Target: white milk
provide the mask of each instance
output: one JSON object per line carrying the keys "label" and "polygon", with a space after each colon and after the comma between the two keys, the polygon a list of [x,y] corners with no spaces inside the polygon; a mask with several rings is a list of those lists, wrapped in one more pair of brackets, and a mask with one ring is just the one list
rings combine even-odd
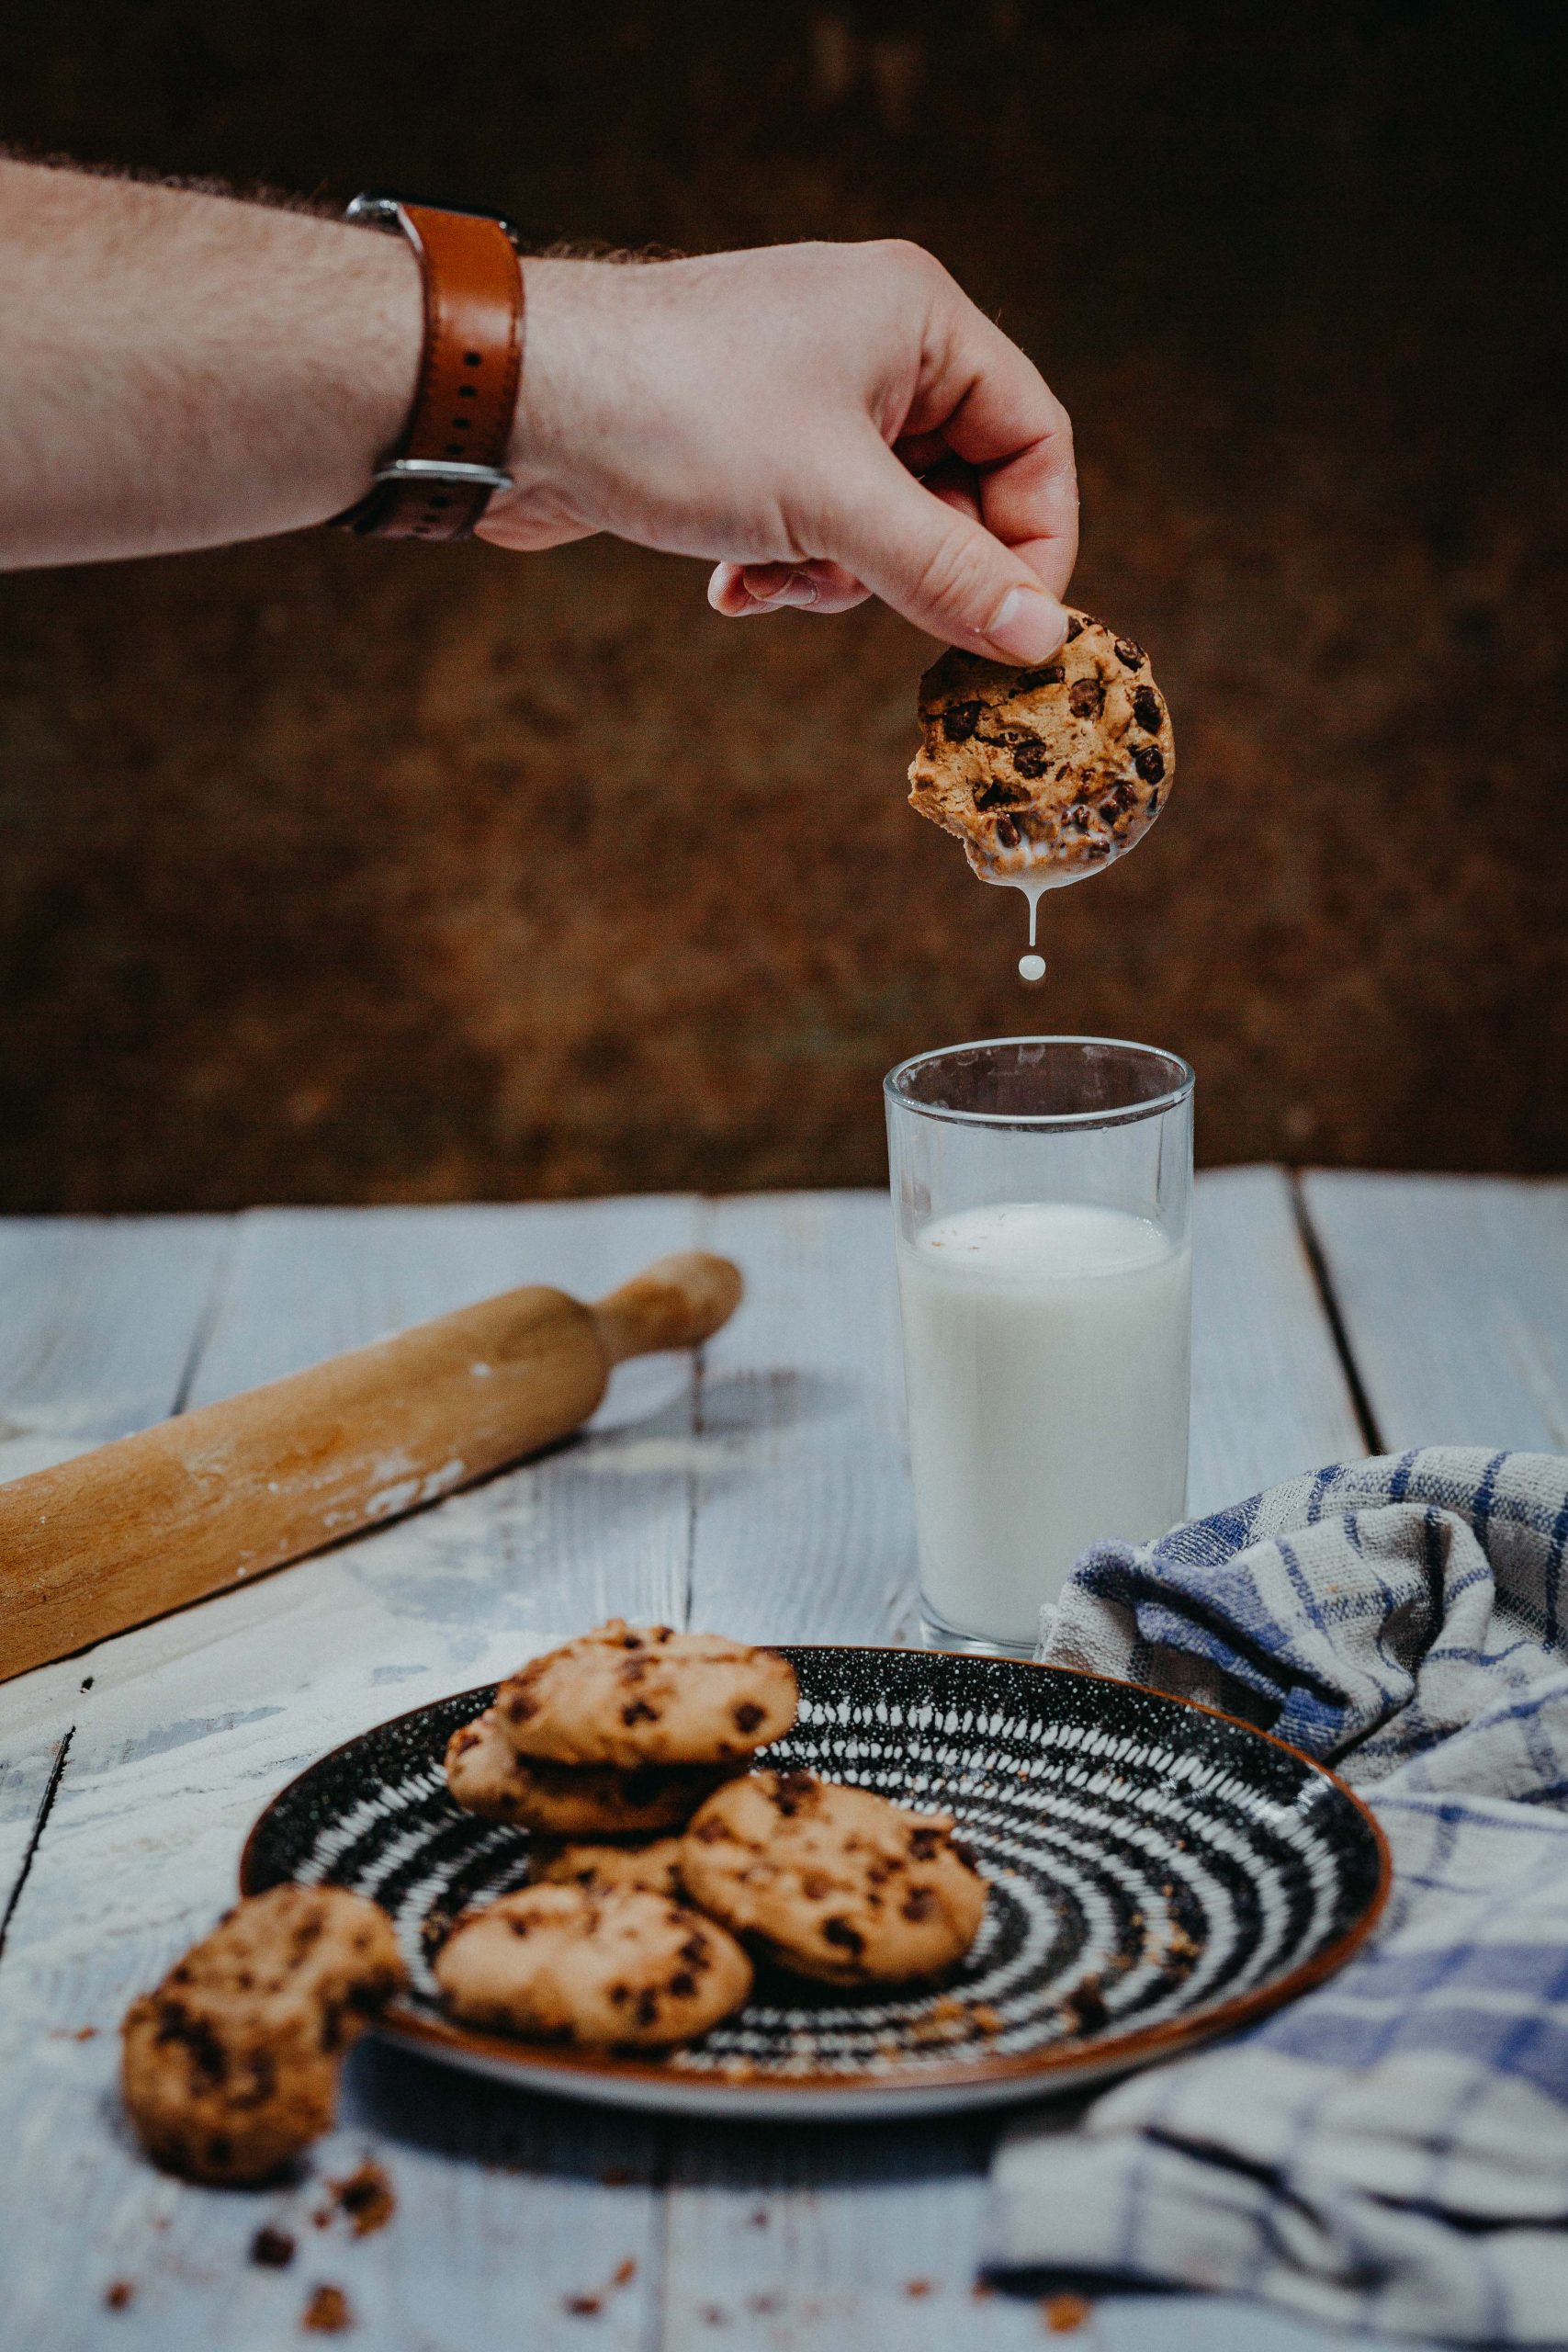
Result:
{"label": "white milk", "polygon": [[1076,1555],[1097,1537],[1150,1538],[1181,1519],[1184,1507],[1189,1411],[1190,1250],[1173,1247],[1154,1223],[1122,1210],[1074,1202],[983,1206],[931,1222],[898,1250],[911,1456],[924,1599],[952,1629],[1000,1642],[1033,1645],[1040,1604],[1058,1597]]}

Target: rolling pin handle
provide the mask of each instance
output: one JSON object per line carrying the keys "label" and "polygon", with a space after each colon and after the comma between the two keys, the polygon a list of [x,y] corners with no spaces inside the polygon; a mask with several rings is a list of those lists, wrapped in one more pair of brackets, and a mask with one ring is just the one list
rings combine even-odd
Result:
{"label": "rolling pin handle", "polygon": [[727,1322],[740,1300],[744,1284],[739,1269],[728,1260],[707,1252],[693,1251],[666,1256],[592,1308],[609,1365],[640,1354],[694,1347],[713,1335]]}

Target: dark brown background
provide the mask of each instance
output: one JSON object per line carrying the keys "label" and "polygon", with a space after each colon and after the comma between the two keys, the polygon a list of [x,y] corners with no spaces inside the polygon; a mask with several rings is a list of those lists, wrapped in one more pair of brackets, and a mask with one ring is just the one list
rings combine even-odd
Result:
{"label": "dark brown background", "polygon": [[1032,993],[1013,978],[1022,901],[985,888],[901,798],[924,640],[882,613],[731,627],[707,615],[700,570],[604,544],[521,560],[481,548],[385,550],[325,537],[0,583],[0,1206],[103,1208],[876,1181],[883,1168],[876,1080],[897,1056],[958,1036],[1040,1025],[1139,1035],[1182,1049],[1200,1069],[1203,1156],[1540,1170],[1568,1164],[1563,933],[1565,482],[1560,121],[1568,13],[1554,6],[935,6],[408,5],[408,0],[60,0],[0,38],[0,133],[31,150],[344,196],[367,182],[507,208],[530,235],[701,247],[797,235],[909,234],[930,244],[1042,362],[1077,420],[1087,493],[1078,598],[1149,644],[1175,711],[1181,768],[1171,812],[1136,858],[1048,906],[1049,981]]}

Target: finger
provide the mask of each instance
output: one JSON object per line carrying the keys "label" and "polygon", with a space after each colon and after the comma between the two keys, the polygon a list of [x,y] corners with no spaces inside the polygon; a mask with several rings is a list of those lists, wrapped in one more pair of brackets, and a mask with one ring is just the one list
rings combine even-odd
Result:
{"label": "finger", "polygon": [[709,582],[708,599],[713,608],[733,618],[793,607],[829,615],[848,611],[866,600],[869,591],[841,567],[824,560],[801,564],[718,565]]}
{"label": "finger", "polygon": [[981,522],[916,481],[879,438],[868,436],[824,514],[822,527],[833,558],[906,618],[942,640],[998,660],[1023,664],[1045,662],[1065,639],[1068,616],[1020,550],[1008,546]]}
{"label": "finger", "polygon": [[1078,504],[1071,426],[1066,412],[1025,355],[949,281],[952,289],[935,343],[935,356],[904,424],[899,447],[923,447],[933,431],[976,472],[982,518],[988,531],[1019,554],[1053,594],[1065,593],[1077,555]]}

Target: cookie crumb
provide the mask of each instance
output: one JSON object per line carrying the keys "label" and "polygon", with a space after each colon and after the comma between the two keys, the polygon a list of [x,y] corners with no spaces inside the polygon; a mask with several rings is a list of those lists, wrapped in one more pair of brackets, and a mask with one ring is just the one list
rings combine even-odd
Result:
{"label": "cookie crumb", "polygon": [[345,2331],[353,2325],[353,2314],[346,2297],[342,2290],[334,2285],[321,2284],[313,2290],[302,2314],[301,2327],[308,2332],[337,2333]]}
{"label": "cookie crumb", "polygon": [[595,2316],[602,2311],[602,2298],[595,2294],[577,2294],[563,2298],[563,2308],[570,2316]]}
{"label": "cookie crumb", "polygon": [[381,2166],[368,2158],[347,2178],[329,2184],[338,2205],[350,2221],[354,2236],[364,2237],[384,2228],[396,2210],[396,2198],[389,2179]]}
{"label": "cookie crumb", "polygon": [[252,2263],[259,2267],[280,2269],[288,2267],[293,2261],[297,2244],[291,2234],[268,2223],[258,2229],[252,2239],[249,2257]]}
{"label": "cookie crumb", "polygon": [[910,2299],[924,2299],[933,2292],[932,2281],[925,2278],[916,2278],[906,2282],[904,2292]]}
{"label": "cookie crumb", "polygon": [[612,2285],[618,2288],[627,2286],[637,2274],[637,2265],[635,2257],[627,2256],[618,2265],[612,2277]]}
{"label": "cookie crumb", "polygon": [[86,2025],[77,2030],[73,2038],[79,2042],[85,2042],[96,2037],[98,2030],[96,2026]]}
{"label": "cookie crumb", "polygon": [[131,2282],[124,2279],[114,2280],[106,2290],[103,2300],[107,2309],[118,2312],[127,2309],[133,2299],[134,2288]]}
{"label": "cookie crumb", "polygon": [[1048,2333],[1064,2334],[1078,2331],[1091,2316],[1093,2307],[1088,2299],[1074,2293],[1063,2293],[1045,2298],[1040,2306],[1043,2328]]}

